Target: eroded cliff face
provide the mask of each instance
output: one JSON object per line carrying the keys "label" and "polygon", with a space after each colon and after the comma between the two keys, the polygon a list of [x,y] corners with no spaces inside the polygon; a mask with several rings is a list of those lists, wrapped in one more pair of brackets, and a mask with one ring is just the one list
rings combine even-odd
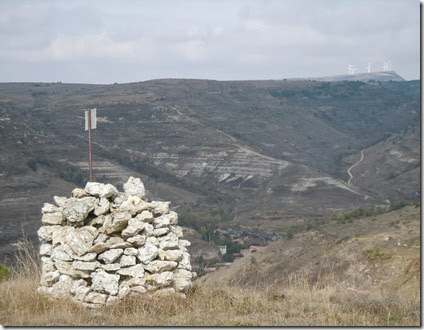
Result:
{"label": "eroded cliff face", "polygon": [[191,272],[190,255],[187,251],[190,242],[183,239],[183,230],[178,224],[178,214],[169,209],[170,202],[146,201],[144,185],[139,178],[130,177],[124,185],[124,192],[119,192],[114,185],[91,182],[87,183],[85,189],[77,188],[72,191],[72,198],[54,196],[55,204],[45,203],[42,209],[42,226],[37,232],[41,242],[40,249],[42,274],[38,291],[53,298],[69,298],[88,307],[99,307],[119,301],[128,295],[139,294],[175,294],[184,295],[191,286],[191,280],[195,277],[195,273]]}

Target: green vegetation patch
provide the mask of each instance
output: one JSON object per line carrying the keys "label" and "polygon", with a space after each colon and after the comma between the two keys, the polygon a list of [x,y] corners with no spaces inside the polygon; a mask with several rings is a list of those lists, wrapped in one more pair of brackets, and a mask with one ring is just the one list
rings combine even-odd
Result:
{"label": "green vegetation patch", "polygon": [[373,247],[366,250],[365,251],[366,255],[372,260],[385,259],[389,259],[393,256],[393,252],[391,251],[386,250],[382,247],[378,245],[374,245]]}
{"label": "green vegetation patch", "polygon": [[6,265],[2,263],[0,263],[0,281],[3,281],[8,279],[10,275],[11,271],[9,267]]}

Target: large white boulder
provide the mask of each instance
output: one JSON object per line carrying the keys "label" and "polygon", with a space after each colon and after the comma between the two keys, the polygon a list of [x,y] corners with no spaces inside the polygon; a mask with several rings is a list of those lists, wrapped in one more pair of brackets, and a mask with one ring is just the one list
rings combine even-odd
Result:
{"label": "large white boulder", "polygon": [[126,276],[130,276],[134,278],[143,277],[144,275],[144,267],[140,264],[136,264],[136,265],[128,267],[122,268],[116,272],[118,273],[118,274]]}
{"label": "large white boulder", "polygon": [[149,271],[151,273],[160,273],[164,271],[169,271],[174,269],[178,266],[177,262],[171,261],[153,260],[155,261],[152,261],[148,264],[144,266],[145,270]]}
{"label": "large white boulder", "polygon": [[124,201],[120,204],[119,209],[120,212],[129,212],[132,216],[137,214],[145,210],[149,207],[148,203],[147,203],[140,198],[136,196],[128,196],[127,200]]}
{"label": "large white boulder", "polygon": [[105,214],[110,211],[110,203],[107,198],[102,197],[99,201],[98,200],[95,206],[94,213],[94,214],[98,216]]}
{"label": "large white boulder", "polygon": [[137,257],[142,263],[147,264],[156,258],[158,254],[158,248],[154,245],[149,242],[146,242],[145,245],[138,249],[139,253],[138,253]]}
{"label": "large white boulder", "polygon": [[59,212],[48,213],[44,213],[41,220],[44,225],[62,225],[65,219],[65,218],[62,213],[58,211]]}
{"label": "large white boulder", "polygon": [[95,207],[97,203],[97,199],[94,197],[84,197],[80,198],[73,198],[67,199],[62,208],[62,213],[70,223],[74,223],[82,225],[84,220],[87,216]]}
{"label": "large white boulder", "polygon": [[92,282],[91,288],[96,291],[103,292],[107,292],[108,294],[115,295],[118,293],[120,275],[111,274],[107,274],[109,273],[102,271],[98,271],[100,272],[95,272],[91,274],[91,278]]}
{"label": "large white boulder", "polygon": [[178,237],[172,231],[165,236],[159,237],[159,247],[164,250],[169,249],[175,249],[179,248],[178,241]]}
{"label": "large white boulder", "polygon": [[107,198],[112,197],[118,194],[118,191],[116,187],[110,184],[104,184],[96,182],[88,182],[86,185],[84,190],[89,194],[93,196],[104,198]]}
{"label": "large white boulder", "polygon": [[123,249],[110,249],[100,254],[98,257],[99,260],[102,260],[107,264],[113,263],[116,260],[123,254]]}
{"label": "large white boulder", "polygon": [[106,216],[102,227],[102,231],[107,234],[110,234],[121,231],[123,229],[127,226],[128,222],[131,218],[131,214],[127,212],[123,212],[125,213],[115,213],[112,215],[108,215]]}
{"label": "large white boulder", "polygon": [[142,199],[145,197],[146,191],[145,193],[145,188],[143,183],[140,178],[135,178],[131,176],[128,180],[123,186],[124,191],[127,195],[131,195],[136,196]]}
{"label": "large white boulder", "polygon": [[191,283],[192,278],[192,274],[190,271],[183,269],[178,269],[174,272],[173,279],[173,285],[176,291],[179,292],[187,292],[192,286],[192,281]]}

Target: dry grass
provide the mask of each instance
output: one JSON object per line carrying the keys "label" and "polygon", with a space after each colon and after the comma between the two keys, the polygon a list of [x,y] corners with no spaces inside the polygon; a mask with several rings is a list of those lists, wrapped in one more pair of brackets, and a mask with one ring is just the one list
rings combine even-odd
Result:
{"label": "dry grass", "polygon": [[332,286],[315,286],[303,285],[279,290],[275,288],[264,291],[258,291],[234,287],[212,288],[195,286],[186,299],[174,297],[151,299],[143,297],[126,299],[114,306],[107,307],[102,310],[93,310],[82,308],[69,301],[52,301],[36,293],[38,274],[30,273],[25,276],[20,275],[0,284],[0,324],[12,326],[189,326],[353,326],[418,326],[420,322],[420,312],[419,297],[414,298],[414,295],[381,295],[355,292],[344,289],[338,285]]}
{"label": "dry grass", "polygon": [[[331,280],[312,286],[305,281],[301,282],[298,278],[284,287],[273,287],[266,290],[225,286],[218,288],[205,285],[201,286],[195,284],[185,299],[177,297],[148,298],[143,296],[127,298],[118,304],[99,310],[92,310],[81,307],[70,301],[53,301],[37,293],[39,278],[38,258],[33,249],[24,246],[19,256],[16,270],[10,279],[0,283],[0,324],[8,326],[420,326],[420,298],[416,291],[379,294],[346,289],[341,284]],[[410,290],[416,290],[415,285]]]}

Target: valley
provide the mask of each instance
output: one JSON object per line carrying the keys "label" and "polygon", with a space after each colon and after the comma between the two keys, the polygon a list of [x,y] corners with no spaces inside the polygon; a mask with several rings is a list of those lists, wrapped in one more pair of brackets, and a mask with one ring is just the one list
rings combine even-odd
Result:
{"label": "valley", "polygon": [[[224,81],[181,79],[165,79],[125,84],[95,85],[52,83],[0,83],[0,134],[2,141],[0,148],[0,202],[2,246],[2,258],[13,258],[14,245],[24,233],[36,242],[35,233],[40,224],[41,208],[44,202],[52,202],[54,195],[68,195],[75,186],[84,186],[88,176],[87,135],[84,131],[83,109],[97,107],[98,125],[93,133],[94,180],[121,186],[131,175],[142,178],[151,199],[172,201],[171,207],[180,214],[180,221],[183,225],[198,222],[204,225],[203,239],[218,228],[242,228],[284,237],[288,231],[305,231],[307,223],[327,221],[334,212],[361,207],[388,206],[391,200],[414,200],[420,197],[419,175],[420,171],[419,81],[283,81]],[[360,163],[361,151],[366,155]]]}

